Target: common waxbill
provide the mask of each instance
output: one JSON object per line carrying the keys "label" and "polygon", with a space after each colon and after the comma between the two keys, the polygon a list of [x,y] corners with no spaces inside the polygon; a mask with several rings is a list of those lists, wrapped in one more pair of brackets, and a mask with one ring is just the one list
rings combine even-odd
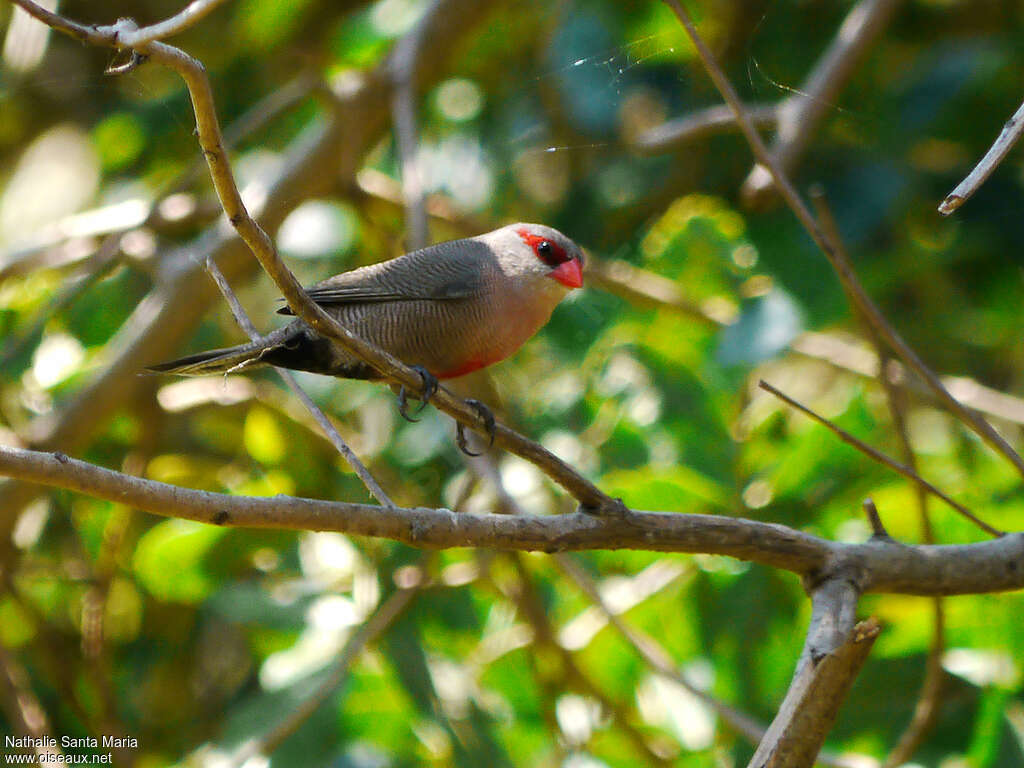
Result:
{"label": "common waxbill", "polygon": [[[572,289],[581,287],[584,256],[578,245],[557,230],[543,225],[518,223],[471,238],[443,242],[393,259],[338,274],[307,289],[309,296],[348,329],[406,363],[441,379],[457,378],[507,358],[547,322],[555,306]],[[202,352],[150,367],[153,372],[189,375],[202,375],[258,366],[271,365],[345,378],[378,379],[378,371],[318,334],[298,318],[257,342]],[[282,314],[293,314],[287,307],[277,310]],[[424,375],[425,390],[431,387]]]}

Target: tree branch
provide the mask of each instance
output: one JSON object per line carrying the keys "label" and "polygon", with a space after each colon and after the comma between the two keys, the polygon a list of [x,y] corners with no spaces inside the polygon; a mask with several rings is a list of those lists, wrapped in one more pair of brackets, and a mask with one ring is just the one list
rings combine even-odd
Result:
{"label": "tree branch", "polygon": [[65,456],[0,446],[0,474],[77,492],[159,514],[218,525],[307,530],[332,530],[351,534],[383,537],[424,548],[474,547],[551,552],[590,549],[633,549],[720,554],[790,571],[817,579],[840,571],[863,591],[925,595],[971,594],[1024,589],[1024,533],[1007,534],[996,540],[968,545],[911,546],[888,540],[872,540],[859,544],[835,543],[777,524],[711,515],[628,511],[618,516],[598,517],[580,512],[556,516],[459,515],[445,509],[417,508],[386,508],[372,505],[324,501],[285,496],[247,497],[193,490],[123,474]]}
{"label": "tree branch", "polygon": [[[659,154],[677,149],[683,145],[722,133],[740,130],[735,117],[728,105],[721,104],[701,109],[678,118],[667,121],[644,132],[633,142],[632,147],[643,154]],[[751,104],[747,106],[752,122],[759,128],[767,128],[777,126],[779,119],[779,114],[786,102],[782,104]]]}
{"label": "tree branch", "polygon": [[988,151],[975,167],[939,205],[938,210],[942,215],[947,216],[959,209],[978,189],[1001,162],[1024,133],[1024,105],[1023,103],[1004,125],[999,135]]}
{"label": "tree branch", "polygon": [[844,699],[867,657],[881,629],[876,621],[868,620],[857,625],[838,648],[807,664],[798,672],[777,715],[759,748],[749,763],[747,768],[811,768]]}

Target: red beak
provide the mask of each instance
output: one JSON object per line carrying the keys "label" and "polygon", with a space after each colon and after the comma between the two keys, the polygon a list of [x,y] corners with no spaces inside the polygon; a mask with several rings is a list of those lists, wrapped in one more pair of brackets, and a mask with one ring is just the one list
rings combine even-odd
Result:
{"label": "red beak", "polygon": [[583,284],[582,270],[582,266],[579,260],[575,259],[570,259],[557,267],[551,272],[549,276],[570,289],[581,288]]}

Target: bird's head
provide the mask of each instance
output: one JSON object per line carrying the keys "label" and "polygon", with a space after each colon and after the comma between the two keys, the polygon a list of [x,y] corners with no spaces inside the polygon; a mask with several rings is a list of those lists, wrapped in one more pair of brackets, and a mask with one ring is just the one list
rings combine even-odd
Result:
{"label": "bird's head", "polygon": [[572,240],[553,228],[537,224],[519,223],[503,228],[515,246],[515,251],[524,262],[521,266],[528,272],[549,278],[567,289],[581,288],[583,284],[582,274],[584,263],[584,255],[582,249]]}

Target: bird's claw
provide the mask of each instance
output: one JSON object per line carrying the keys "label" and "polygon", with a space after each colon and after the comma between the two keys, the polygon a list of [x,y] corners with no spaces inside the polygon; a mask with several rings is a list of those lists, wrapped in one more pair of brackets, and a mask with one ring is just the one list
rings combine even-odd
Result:
{"label": "bird's claw", "polygon": [[[418,416],[427,405],[430,399],[436,392],[438,388],[438,379],[423,366],[415,365],[411,368],[420,375],[422,382],[422,389],[418,397],[421,406],[415,412]],[[418,422],[417,418],[409,415],[406,389],[404,385],[399,389],[398,400],[398,410],[403,419],[410,422]]]}
{"label": "bird's claw", "polygon": [[[493,447],[495,436],[495,418],[491,410],[480,401],[473,399],[466,399],[465,402],[476,411],[483,424],[489,439],[487,448]],[[483,451],[476,453],[470,450],[467,444],[464,424],[456,421],[456,441],[459,448],[465,455],[473,457],[482,455]]]}

